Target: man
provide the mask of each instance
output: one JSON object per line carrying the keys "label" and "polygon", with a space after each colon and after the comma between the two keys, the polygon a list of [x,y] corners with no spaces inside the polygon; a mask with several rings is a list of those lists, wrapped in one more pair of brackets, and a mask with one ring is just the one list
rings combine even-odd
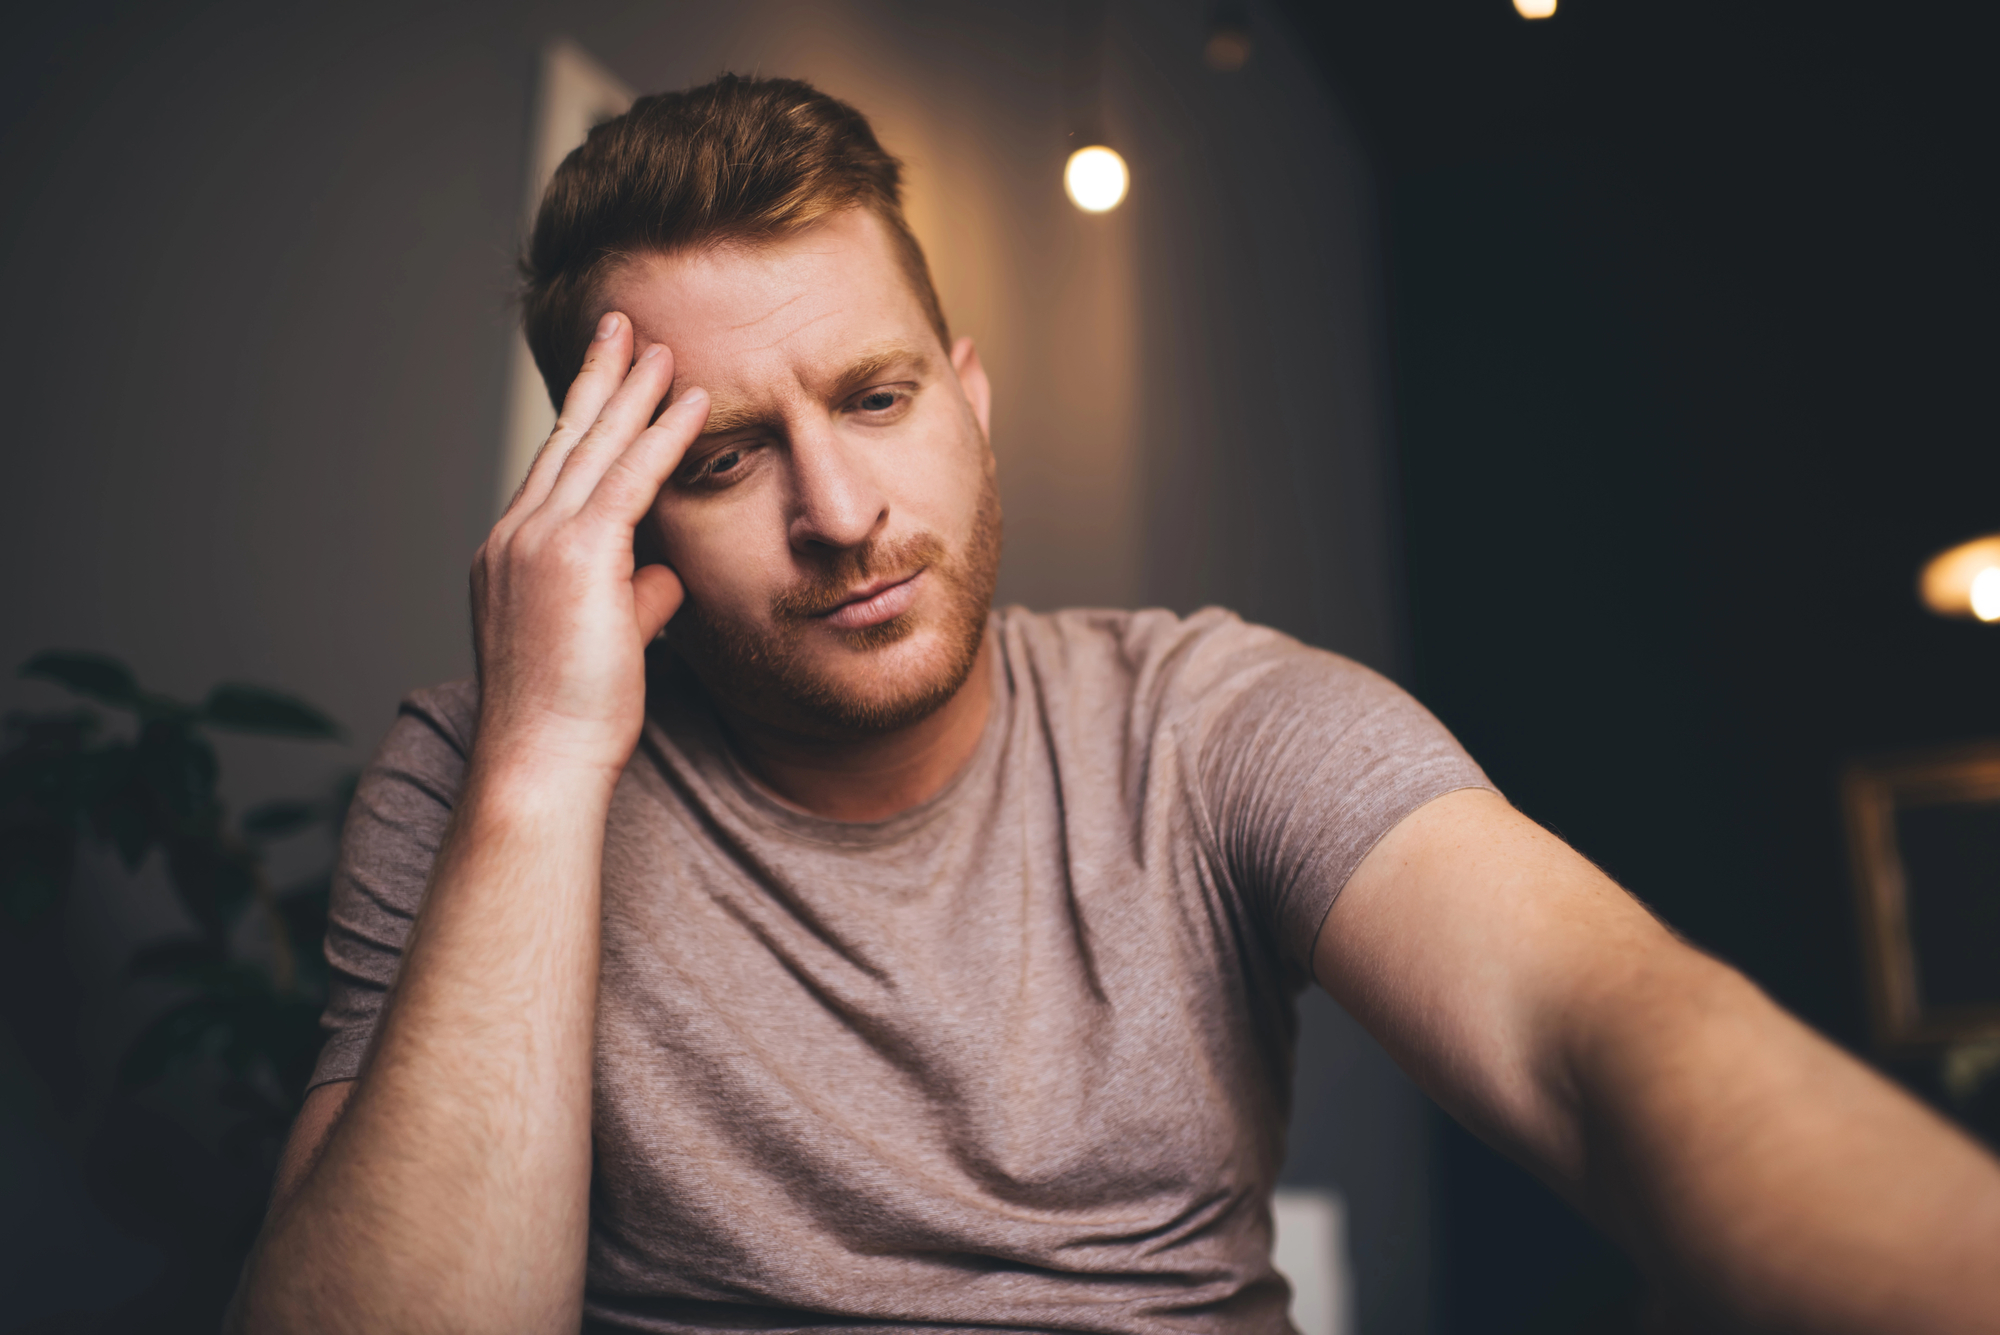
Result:
{"label": "man", "polygon": [[479,679],[413,695],[363,784],[345,839],[329,934],[331,1035],[231,1320],[246,1331],[919,1328],[1132,1331],[1284,1330],[1285,1288],[1270,1266],[1268,1197],[1283,1154],[1296,990],[1317,979],[1453,1114],[1542,1175],[1638,1255],[1697,1328],[1926,1332],[2000,1331],[2000,1165],[1780,1012],[1738,975],[1683,945],[1591,865],[1510,808],[1430,716],[1379,676],[1223,614],[990,612],[1000,539],[985,374],[969,339],[952,340],[898,202],[898,173],[858,113],[798,83],[732,79],[640,102],[569,158],[548,191],[527,260],[529,334],[561,419],[472,571]]}

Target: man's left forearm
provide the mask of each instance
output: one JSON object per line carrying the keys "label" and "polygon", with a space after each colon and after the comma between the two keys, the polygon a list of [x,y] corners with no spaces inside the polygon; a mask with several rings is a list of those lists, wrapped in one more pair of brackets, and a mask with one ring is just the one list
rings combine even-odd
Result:
{"label": "man's left forearm", "polygon": [[1633,1249],[1702,1327],[1907,1333],[2000,1331],[2000,1163],[1928,1110],[1782,1012],[1740,974],[1691,950],[1674,947],[1628,976],[1615,993],[1572,1013],[1564,1050],[1584,1159],[1583,1204]]}

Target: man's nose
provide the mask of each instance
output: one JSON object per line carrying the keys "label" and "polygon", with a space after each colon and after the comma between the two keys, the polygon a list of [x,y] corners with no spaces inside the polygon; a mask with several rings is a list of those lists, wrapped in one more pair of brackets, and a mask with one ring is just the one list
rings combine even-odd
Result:
{"label": "man's nose", "polygon": [[793,502],[788,535],[794,549],[803,553],[815,549],[848,549],[861,546],[888,523],[888,500],[878,482],[864,442],[844,439],[831,423],[820,421],[795,426],[790,443]]}

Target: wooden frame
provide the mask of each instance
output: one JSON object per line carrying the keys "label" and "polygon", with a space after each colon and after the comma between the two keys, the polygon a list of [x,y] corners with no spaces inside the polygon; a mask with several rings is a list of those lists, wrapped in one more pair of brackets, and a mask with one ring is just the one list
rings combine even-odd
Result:
{"label": "wooden frame", "polygon": [[2000,1036],[2000,985],[1988,1001],[1943,1005],[1926,1002],[1911,917],[1912,897],[1905,854],[1899,842],[1899,814],[1919,809],[1955,806],[2000,806],[2000,740],[1958,748],[1877,758],[1850,764],[1843,777],[1842,796],[1855,884],[1874,1038],[1884,1052],[1912,1055],[1964,1040]]}

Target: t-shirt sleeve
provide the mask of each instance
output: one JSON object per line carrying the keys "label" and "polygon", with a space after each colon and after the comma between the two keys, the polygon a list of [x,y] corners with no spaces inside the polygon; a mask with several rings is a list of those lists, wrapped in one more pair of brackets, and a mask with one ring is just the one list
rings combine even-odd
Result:
{"label": "t-shirt sleeve", "polygon": [[1194,720],[1197,800],[1203,805],[1208,836],[1230,882],[1269,925],[1284,958],[1311,977],[1314,942],[1339,893],[1374,845],[1412,811],[1447,792],[1494,786],[1446,728],[1401,687],[1356,662],[1228,617],[1217,624],[1197,655],[1213,661]]}
{"label": "t-shirt sleeve", "polygon": [[476,700],[471,682],[460,682],[413,694],[402,703],[396,721],[361,778],[348,813],[331,889],[325,951],[329,969],[329,994],[321,1025],[328,1033],[309,1087],[356,1078],[398,967],[462,782]]}

